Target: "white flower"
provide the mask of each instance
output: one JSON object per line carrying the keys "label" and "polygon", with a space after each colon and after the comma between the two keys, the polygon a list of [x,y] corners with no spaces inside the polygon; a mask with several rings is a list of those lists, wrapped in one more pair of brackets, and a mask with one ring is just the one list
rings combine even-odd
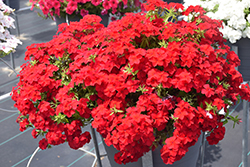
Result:
{"label": "white flower", "polygon": [[4,4],[2,0],[0,0],[0,9],[5,13],[9,13],[13,12],[13,9],[12,9],[8,6]]}
{"label": "white flower", "polygon": [[4,33],[5,29],[1,24],[0,27],[0,34]]}
{"label": "white flower", "polygon": [[246,26],[246,20],[244,18],[240,17],[238,17],[234,15],[235,16],[232,16],[230,20],[226,23],[228,23],[228,26],[233,27],[235,29],[244,30]]}
{"label": "white flower", "polygon": [[241,2],[244,7],[249,7],[250,5],[250,1],[248,0],[242,0]]}
{"label": "white flower", "polygon": [[15,20],[11,17],[7,15],[12,12],[13,12],[13,9],[12,9],[3,3],[2,0],[0,0],[0,51],[2,51],[7,54],[8,53],[11,51],[14,51],[18,44],[22,44],[22,42],[13,35],[12,36],[8,30],[8,28],[15,28],[14,22]]}
{"label": "white flower", "polygon": [[223,107],[218,113],[220,115],[225,115],[226,113]]}
{"label": "white flower", "polygon": [[223,36],[227,39],[232,43],[234,43],[242,37],[246,37],[250,38],[249,33],[248,23],[250,23],[250,13],[248,16],[245,12],[244,14],[245,9],[249,9],[250,7],[250,0],[184,0],[184,7],[186,8],[191,5],[199,5],[203,7],[203,8],[207,10],[207,16],[213,19],[223,20],[224,24],[224,28],[220,30],[223,34]]}
{"label": "white flower", "polygon": [[213,117],[211,113],[207,112],[206,115],[211,119],[213,119]]}
{"label": "white flower", "polygon": [[240,39],[242,36],[242,31],[238,30],[232,30],[227,34],[228,36],[228,38],[231,43],[236,43],[236,41]]}
{"label": "white flower", "polygon": [[7,53],[13,50],[13,48],[12,48],[6,43],[1,43],[0,46],[0,50],[1,50],[6,53]]}

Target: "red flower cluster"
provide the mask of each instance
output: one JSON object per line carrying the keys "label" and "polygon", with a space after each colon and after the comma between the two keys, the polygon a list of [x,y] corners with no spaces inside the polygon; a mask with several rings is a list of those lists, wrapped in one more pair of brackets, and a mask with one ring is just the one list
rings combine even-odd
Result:
{"label": "red flower cluster", "polygon": [[[199,13],[204,13],[200,7],[189,7],[186,11],[180,12],[184,7],[180,4],[167,4],[158,0],[150,0],[145,7],[148,11],[147,13],[128,14],[120,20],[113,22],[106,28],[100,22],[100,17],[92,15],[87,15],[79,22],[74,22],[70,25],[62,24],[59,28],[60,34],[48,43],[34,44],[28,47],[26,54],[26,59],[32,59],[27,64],[23,65],[18,85],[13,91],[13,99],[20,112],[18,120],[21,131],[30,126],[35,129],[32,133],[35,138],[40,134],[46,136],[40,142],[40,146],[43,150],[50,145],[57,145],[67,141],[71,148],[77,149],[89,141],[90,137],[88,132],[82,133],[81,128],[91,122],[93,127],[103,136],[107,145],[113,145],[119,152],[114,156],[117,163],[124,163],[136,161],[145,153],[159,145],[163,145],[161,152],[162,158],[165,163],[170,164],[182,158],[188,150],[188,148],[196,143],[202,131],[207,131],[211,132],[207,139],[210,144],[215,144],[224,138],[225,130],[222,122],[224,117],[219,114],[219,110],[236,102],[239,97],[246,100],[250,100],[250,89],[248,85],[241,85],[243,80],[241,74],[235,69],[240,63],[238,56],[227,47],[218,29],[221,25],[220,21],[213,20]],[[193,15],[192,19],[188,21],[174,19],[176,15]]]}
{"label": "red flower cluster", "polygon": [[[82,133],[82,127],[86,126],[91,119],[91,107],[94,103],[93,99],[88,98],[92,96],[88,90],[83,87],[83,79],[77,83],[76,87],[73,82],[70,85],[69,74],[66,74],[69,68],[70,59],[78,58],[82,58],[82,51],[79,47],[81,44],[81,39],[88,35],[92,34],[96,31],[102,29],[103,25],[99,23],[101,20],[100,18],[88,19],[84,19],[81,23],[72,23],[72,28],[69,27],[65,30],[62,25],[59,29],[64,32],[48,43],[36,44],[27,47],[26,60],[31,59],[31,61],[23,65],[20,74],[20,81],[17,86],[18,88],[14,90],[12,98],[16,101],[15,105],[21,113],[17,120],[20,124],[20,130],[23,131],[28,127],[35,128],[32,132],[33,137],[36,138],[39,134],[46,137],[39,142],[39,146],[43,149],[47,148],[48,145],[58,145],[67,141],[72,149],[77,149],[90,141],[91,137],[89,132]],[[72,36],[72,32],[76,32],[75,37]],[[97,23],[95,25],[91,25],[92,21]],[[80,69],[75,65],[75,69]],[[85,28],[86,32],[81,31]],[[76,95],[74,91],[78,92]],[[81,97],[83,95],[86,97]]]}

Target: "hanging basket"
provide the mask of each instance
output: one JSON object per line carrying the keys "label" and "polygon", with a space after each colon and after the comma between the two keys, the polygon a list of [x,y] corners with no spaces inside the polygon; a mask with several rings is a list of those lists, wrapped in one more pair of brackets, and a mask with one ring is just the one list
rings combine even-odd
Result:
{"label": "hanging basket", "polygon": [[202,135],[201,135],[195,145],[189,148],[189,150],[184,157],[180,160],[175,162],[171,165],[166,165],[163,161],[161,157],[161,155],[160,151],[161,147],[157,147],[153,152],[152,150],[153,167],[196,167],[196,164],[199,156],[199,152],[202,140]]}
{"label": "hanging basket", "polygon": [[237,43],[231,44],[232,48],[233,46],[237,46],[237,51],[236,51],[238,55],[241,62],[240,66],[238,67],[238,71],[242,74],[244,82],[245,81],[250,81],[250,39],[248,38],[241,38],[241,39],[236,42]]}
{"label": "hanging basket", "polygon": [[107,154],[111,167],[142,167],[142,158],[141,158],[136,162],[132,162],[132,163],[130,162],[124,165],[125,164],[121,164],[121,165],[115,162],[114,157],[114,155],[119,151],[116,149],[111,145],[112,146],[107,146],[103,140],[103,144]]}

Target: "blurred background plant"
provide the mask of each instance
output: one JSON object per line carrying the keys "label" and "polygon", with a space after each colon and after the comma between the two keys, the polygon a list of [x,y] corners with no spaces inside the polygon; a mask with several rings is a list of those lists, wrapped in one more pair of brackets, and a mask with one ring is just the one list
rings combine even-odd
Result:
{"label": "blurred background plant", "polygon": [[84,16],[88,14],[105,15],[109,14],[116,15],[116,16],[121,17],[127,12],[133,12],[138,11],[141,7],[141,2],[138,0],[84,0],[29,0],[29,1],[32,6],[31,10],[34,7],[40,8],[42,10],[43,14],[44,15],[40,14],[39,15],[45,18],[51,18],[53,19],[55,15],[60,17],[64,17],[67,15],[75,15],[82,18]]}
{"label": "blurred background plant", "polygon": [[213,19],[222,20],[223,22],[223,26],[224,27],[219,30],[223,33],[223,37],[230,41],[232,43],[236,43],[236,41],[242,38],[250,38],[250,1],[248,0],[228,0],[224,1],[220,0],[184,0],[184,6],[187,7],[191,5],[199,5],[203,7],[206,11],[206,15]]}
{"label": "blurred background plant", "polygon": [[9,30],[7,29],[14,28],[15,28],[14,22],[15,20],[11,17],[8,15],[14,11],[14,10],[8,6],[4,4],[2,0],[0,0],[0,57],[3,57],[9,54],[14,51],[15,51],[15,49],[18,45],[23,43],[13,35],[11,35]]}

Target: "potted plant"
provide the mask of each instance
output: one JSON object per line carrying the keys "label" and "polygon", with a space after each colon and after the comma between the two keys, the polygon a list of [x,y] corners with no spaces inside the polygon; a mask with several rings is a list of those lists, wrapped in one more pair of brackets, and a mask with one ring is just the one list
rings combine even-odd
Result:
{"label": "potted plant", "polygon": [[242,74],[245,81],[250,81],[250,76],[249,72],[250,68],[249,63],[250,65],[250,59],[248,55],[250,51],[250,13],[250,1],[246,0],[229,0],[225,1],[211,0],[184,0],[184,6],[188,7],[190,5],[198,5],[202,6],[205,10],[207,15],[213,19],[222,20],[223,27],[220,28],[224,38],[228,40],[228,44],[231,46],[238,46],[238,55],[241,61],[241,65],[239,66],[239,70]]}
{"label": "potted plant", "polygon": [[121,17],[127,12],[131,12],[138,11],[140,8],[141,2],[138,0],[100,0],[85,0],[87,1],[79,0],[29,0],[32,5],[32,9],[35,6],[40,8],[45,16],[45,18],[50,17],[48,18],[52,18],[56,17],[57,25],[63,22],[65,22],[66,16],[68,17],[70,21],[78,21],[84,16],[88,14],[94,14],[98,15],[102,17],[102,23],[106,23],[105,24],[106,27],[108,22],[108,17],[110,14],[115,15]]}
{"label": "potted plant", "polygon": [[[71,148],[76,149],[90,141],[90,134],[81,128],[90,123],[102,136],[107,146],[112,146],[118,151],[113,157],[117,164],[126,164],[130,162],[135,162],[147,152],[162,147],[160,153],[164,164],[173,164],[181,159],[198,140],[202,131],[209,133],[207,140],[210,144],[216,144],[223,139],[225,132],[224,124],[229,120],[239,123],[239,118],[229,116],[227,109],[223,115],[218,111],[236,103],[239,98],[250,100],[250,87],[246,84],[241,84],[243,80],[241,74],[235,69],[240,63],[237,55],[226,45],[219,28],[222,22],[210,18],[204,15],[205,11],[200,6],[191,6],[185,10],[182,4],[174,3],[168,4],[159,0],[149,0],[144,6],[146,12],[134,13],[129,13],[120,20],[112,22],[105,28],[101,23],[101,17],[93,15],[87,15],[79,22],[73,22],[67,27],[65,23],[59,26],[60,34],[50,41],[42,44],[33,44],[27,48],[25,60],[31,60],[22,66],[19,84],[13,90],[12,98],[20,113],[17,120],[22,131],[29,127],[33,128],[32,134],[34,138],[43,136],[39,143],[41,149],[45,149],[52,146],[67,142]],[[188,21],[177,19],[180,15],[189,16]],[[226,60],[223,55],[227,55]]]}

